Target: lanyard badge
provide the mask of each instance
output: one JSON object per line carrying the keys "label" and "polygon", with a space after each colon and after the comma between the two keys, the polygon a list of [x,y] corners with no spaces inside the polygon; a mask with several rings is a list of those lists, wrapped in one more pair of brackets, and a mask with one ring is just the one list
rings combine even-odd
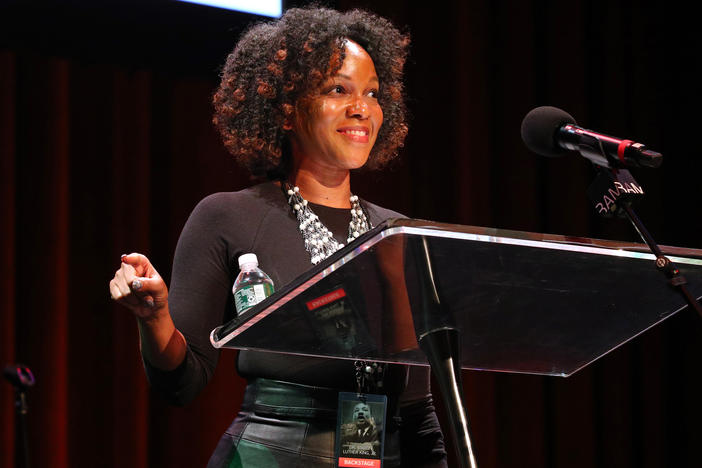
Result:
{"label": "lanyard badge", "polygon": [[340,392],[337,420],[336,441],[336,453],[337,467],[356,467],[381,468],[384,448],[387,397],[383,395],[368,394],[349,392]]}

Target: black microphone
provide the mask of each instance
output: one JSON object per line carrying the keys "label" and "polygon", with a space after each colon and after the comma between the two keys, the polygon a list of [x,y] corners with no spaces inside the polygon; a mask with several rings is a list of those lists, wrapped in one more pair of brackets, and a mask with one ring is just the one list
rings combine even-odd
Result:
{"label": "black microphone", "polygon": [[35,379],[29,367],[19,364],[5,366],[3,370],[3,377],[7,380],[18,390],[24,391],[35,384]]}
{"label": "black microphone", "polygon": [[617,138],[579,127],[574,118],[564,111],[558,108],[549,106],[543,106],[534,109],[528,113],[522,121],[521,134],[523,141],[530,150],[538,154],[551,157],[563,156],[566,150],[572,150],[577,151],[597,165],[605,167],[642,166],[657,168],[662,164],[662,154],[649,150],[643,144],[624,139]]}

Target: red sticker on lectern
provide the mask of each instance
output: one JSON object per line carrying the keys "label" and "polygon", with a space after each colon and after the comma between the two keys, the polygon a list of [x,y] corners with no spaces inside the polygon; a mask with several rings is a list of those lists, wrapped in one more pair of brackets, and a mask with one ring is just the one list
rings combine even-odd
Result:
{"label": "red sticker on lectern", "polygon": [[358,467],[377,468],[381,467],[380,460],[361,459],[349,458],[340,458],[338,467]]}
{"label": "red sticker on lectern", "polygon": [[343,288],[339,288],[335,290],[321,296],[306,303],[307,308],[311,311],[320,307],[326,305],[339,299],[346,296],[346,294]]}

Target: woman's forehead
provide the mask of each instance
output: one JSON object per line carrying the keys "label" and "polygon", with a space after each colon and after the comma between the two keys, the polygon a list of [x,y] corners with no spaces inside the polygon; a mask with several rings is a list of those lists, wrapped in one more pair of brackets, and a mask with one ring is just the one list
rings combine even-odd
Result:
{"label": "woman's forehead", "polygon": [[367,54],[367,51],[357,43],[351,39],[345,38],[343,42],[343,46],[346,51],[351,53],[362,54]]}
{"label": "woman's forehead", "polygon": [[[336,76],[349,77],[351,74],[360,72],[363,75],[368,75],[368,79],[378,80],[374,62],[372,58],[364,48],[357,43],[350,39],[346,39],[343,44],[344,58],[336,72],[327,78],[331,78]],[[335,58],[332,57],[331,61],[334,62]]]}

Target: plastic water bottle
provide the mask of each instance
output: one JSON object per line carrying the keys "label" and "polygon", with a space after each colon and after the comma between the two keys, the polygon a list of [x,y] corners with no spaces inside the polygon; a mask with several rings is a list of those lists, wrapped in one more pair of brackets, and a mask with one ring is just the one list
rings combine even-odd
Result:
{"label": "plastic water bottle", "polygon": [[241,270],[234,283],[232,290],[237,314],[241,314],[246,310],[261,302],[267,297],[273,294],[274,290],[274,284],[270,277],[258,267],[258,263],[257,256],[251,252],[240,256],[238,262]]}

